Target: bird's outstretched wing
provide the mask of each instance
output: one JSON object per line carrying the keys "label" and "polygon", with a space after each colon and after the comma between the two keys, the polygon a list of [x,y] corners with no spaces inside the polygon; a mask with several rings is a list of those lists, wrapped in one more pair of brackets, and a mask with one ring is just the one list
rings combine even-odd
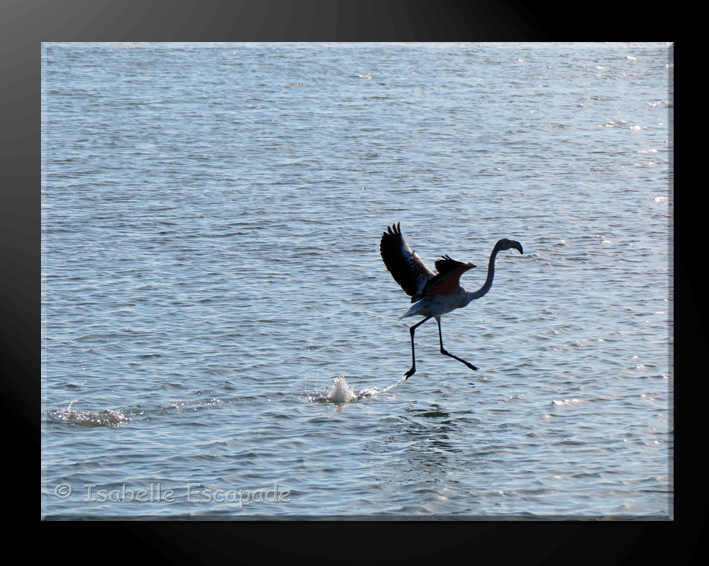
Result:
{"label": "bird's outstretched wing", "polygon": [[422,292],[422,296],[435,295],[441,294],[443,295],[456,292],[459,286],[460,275],[477,266],[472,263],[465,263],[454,260],[446,255],[442,259],[436,260],[435,265],[438,273],[427,282]]}
{"label": "bird's outstretched wing", "polygon": [[395,280],[411,298],[413,303],[423,297],[424,286],[435,277],[434,272],[427,267],[422,260],[408,244],[402,236],[399,224],[387,228],[387,232],[383,233],[380,246],[380,252],[385,265]]}

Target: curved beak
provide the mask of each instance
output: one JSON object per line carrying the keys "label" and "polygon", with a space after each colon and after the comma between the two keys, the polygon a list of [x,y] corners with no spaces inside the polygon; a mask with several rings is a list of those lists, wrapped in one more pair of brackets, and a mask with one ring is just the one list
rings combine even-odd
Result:
{"label": "curved beak", "polygon": [[516,241],[512,241],[510,246],[516,249],[521,253],[519,254],[523,254],[523,249],[522,245],[518,242]]}

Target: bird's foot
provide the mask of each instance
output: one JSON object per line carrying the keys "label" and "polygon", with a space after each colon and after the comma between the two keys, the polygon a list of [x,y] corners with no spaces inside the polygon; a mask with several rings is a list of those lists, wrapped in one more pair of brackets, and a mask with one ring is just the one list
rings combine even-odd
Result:
{"label": "bird's foot", "polygon": [[453,358],[463,363],[468,367],[473,370],[477,371],[478,369],[477,367],[470,363],[458,357],[451,354],[446,350],[442,347],[440,351],[442,355],[443,354]]}

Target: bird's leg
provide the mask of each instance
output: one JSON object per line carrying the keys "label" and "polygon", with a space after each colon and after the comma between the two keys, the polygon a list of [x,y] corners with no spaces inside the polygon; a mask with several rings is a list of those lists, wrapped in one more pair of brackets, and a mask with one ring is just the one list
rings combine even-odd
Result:
{"label": "bird's leg", "polygon": [[478,370],[478,368],[470,363],[456,356],[451,354],[444,349],[442,338],[442,333],[441,328],[440,317],[436,317],[438,324],[440,344],[440,352],[443,354],[453,358],[463,363],[468,367],[473,370]]}
{"label": "bird's leg", "polygon": [[415,356],[414,341],[414,337],[415,329],[422,324],[431,318],[430,316],[420,322],[410,327],[411,342],[412,354],[412,366],[409,371],[405,375],[405,380],[414,374],[416,370],[415,365]]}

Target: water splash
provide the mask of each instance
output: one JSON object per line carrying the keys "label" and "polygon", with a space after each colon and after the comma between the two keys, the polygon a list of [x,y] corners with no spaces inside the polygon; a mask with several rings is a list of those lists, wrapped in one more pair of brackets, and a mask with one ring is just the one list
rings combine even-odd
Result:
{"label": "water splash", "polygon": [[372,396],[387,392],[396,387],[403,381],[407,378],[403,375],[398,381],[386,388],[382,390],[380,390],[376,387],[368,389],[364,389],[360,394],[365,394],[368,396]]}
{"label": "water splash", "polygon": [[129,422],[131,419],[124,411],[111,409],[106,409],[99,411],[77,411],[72,409],[72,405],[80,400],[74,398],[70,403],[66,409],[47,413],[48,417],[73,424],[88,426],[117,426]]}
{"label": "water splash", "polygon": [[328,402],[337,404],[341,404],[359,401],[367,398],[371,398],[391,390],[404,380],[404,377],[400,378],[397,382],[382,390],[376,387],[362,389],[359,393],[355,393],[354,389],[350,386],[344,376],[339,376],[334,378],[334,384],[326,389],[323,394],[314,396],[309,394],[308,399],[311,402]]}
{"label": "water splash", "polygon": [[338,377],[334,379],[334,384],[328,391],[328,398],[331,402],[338,403],[342,403],[351,402],[357,400],[357,396],[351,386],[349,385],[344,377]]}

